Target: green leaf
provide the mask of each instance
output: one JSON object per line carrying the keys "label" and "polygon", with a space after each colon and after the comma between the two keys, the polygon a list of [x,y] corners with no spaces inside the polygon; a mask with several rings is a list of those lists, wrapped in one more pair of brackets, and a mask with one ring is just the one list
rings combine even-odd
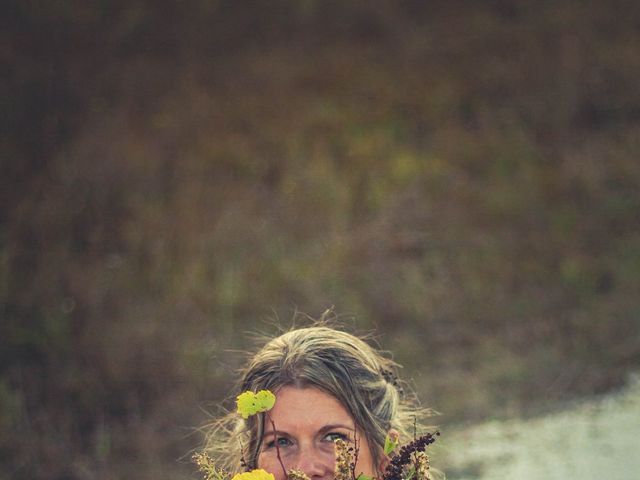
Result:
{"label": "green leaf", "polygon": [[405,479],[403,480],[411,480],[414,478],[416,471],[415,466],[412,466],[409,470]]}
{"label": "green leaf", "polygon": [[274,406],[276,399],[275,395],[271,391],[267,390],[260,390],[255,396],[258,407],[258,411],[263,412],[270,410]]}
{"label": "green leaf", "polygon": [[385,455],[389,456],[397,447],[399,442],[397,433],[393,432],[396,434],[394,435],[388,433],[385,439],[384,450]]}
{"label": "green leaf", "polygon": [[247,391],[240,394],[237,398],[237,413],[246,419],[250,416],[256,414],[258,411],[258,405],[256,400],[256,396],[252,391]]}
{"label": "green leaf", "polygon": [[250,416],[260,412],[265,412],[273,408],[276,399],[274,394],[268,390],[262,390],[257,393],[246,391],[241,394],[237,397],[237,413],[246,419]]}

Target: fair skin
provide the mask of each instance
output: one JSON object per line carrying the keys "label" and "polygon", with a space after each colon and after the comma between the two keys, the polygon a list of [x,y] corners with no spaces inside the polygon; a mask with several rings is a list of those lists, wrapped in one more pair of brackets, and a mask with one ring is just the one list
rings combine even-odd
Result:
{"label": "fair skin", "polygon": [[333,480],[335,466],[334,441],[339,438],[352,445],[357,441],[358,447],[358,458],[356,468],[356,475],[362,473],[370,477],[376,476],[376,471],[370,447],[365,436],[358,430],[354,430],[355,422],[351,416],[338,400],[323,391],[313,387],[300,388],[292,386],[284,386],[276,392],[277,401],[269,414],[276,428],[274,433],[271,423],[267,421],[261,450],[258,457],[258,467],[264,469],[275,476],[275,480],[286,480],[277,456],[276,441],[285,470],[296,469],[302,470],[312,480]]}

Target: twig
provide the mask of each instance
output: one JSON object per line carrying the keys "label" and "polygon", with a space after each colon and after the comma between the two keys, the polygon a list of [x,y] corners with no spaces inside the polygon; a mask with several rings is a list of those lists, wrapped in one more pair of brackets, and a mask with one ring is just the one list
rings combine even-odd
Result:
{"label": "twig", "polygon": [[360,446],[358,442],[358,438],[357,431],[354,425],[354,444],[353,463],[351,469],[352,474],[352,478],[353,480],[357,480],[357,478],[355,474],[357,462],[358,460],[359,450]]}
{"label": "twig", "polygon": [[417,438],[417,417],[414,413],[413,420],[413,440],[414,442]]}
{"label": "twig", "polygon": [[272,431],[274,439],[274,443],[276,450],[276,455],[284,474],[284,479],[287,479],[288,477],[287,471],[281,458],[276,431],[275,423],[274,422],[268,411],[265,413],[270,422],[272,427]]}
{"label": "twig", "polygon": [[[417,417],[414,413],[413,418],[413,441],[415,442],[417,439]],[[414,450],[413,455],[414,465],[417,467],[417,458],[416,453]],[[416,469],[417,472],[417,468]]]}

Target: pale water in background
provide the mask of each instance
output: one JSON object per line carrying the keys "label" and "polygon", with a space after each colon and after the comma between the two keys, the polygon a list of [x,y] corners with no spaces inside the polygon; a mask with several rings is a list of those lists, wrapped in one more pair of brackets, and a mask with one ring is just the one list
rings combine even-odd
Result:
{"label": "pale water in background", "polygon": [[632,480],[640,480],[640,378],[635,377],[624,390],[589,402],[584,402],[565,410],[533,419],[523,420],[493,421],[473,426],[457,432],[444,432],[439,441],[443,458],[438,462],[447,475],[448,480]]}

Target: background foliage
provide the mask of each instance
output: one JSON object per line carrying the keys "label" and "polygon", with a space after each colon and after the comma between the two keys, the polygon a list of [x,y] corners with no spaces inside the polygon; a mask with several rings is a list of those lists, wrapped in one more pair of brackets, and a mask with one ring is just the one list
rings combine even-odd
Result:
{"label": "background foliage", "polygon": [[290,1],[11,1],[5,2],[0,54],[9,69],[3,81],[0,194],[0,479],[192,478],[193,467],[180,459],[201,440],[190,429],[207,421],[200,407],[226,399],[240,357],[227,351],[250,346],[246,331],[275,331],[274,322],[289,326],[294,308],[316,316],[333,304],[355,331],[377,329],[382,347],[393,351],[425,403],[446,414],[440,423],[465,422],[496,415],[528,414],[574,396],[591,395],[618,387],[640,362],[640,161],[640,3],[633,1]]}

